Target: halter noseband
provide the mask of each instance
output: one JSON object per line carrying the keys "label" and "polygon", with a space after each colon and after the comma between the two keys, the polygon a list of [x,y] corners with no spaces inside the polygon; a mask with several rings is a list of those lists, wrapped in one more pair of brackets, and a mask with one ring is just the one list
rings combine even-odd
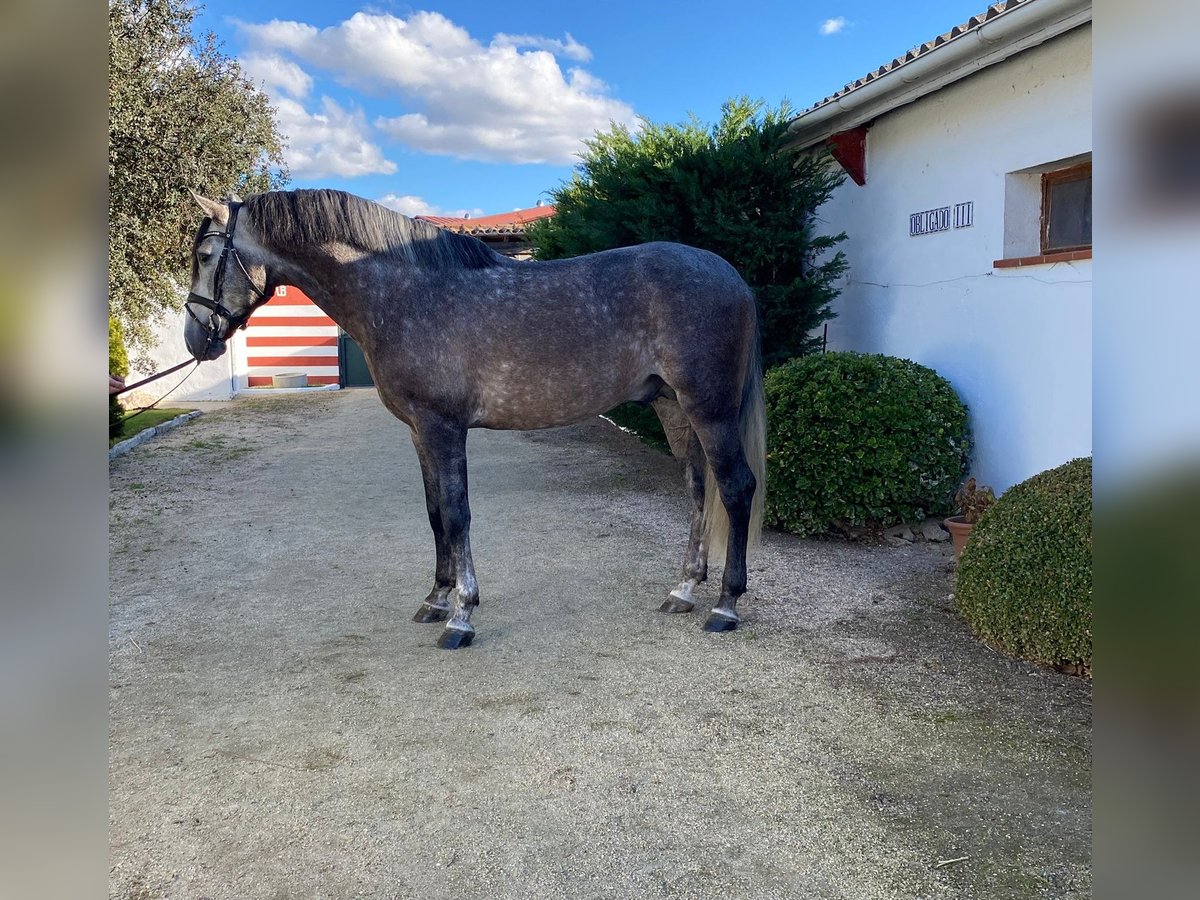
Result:
{"label": "halter noseband", "polygon": [[[209,236],[223,237],[224,242],[217,264],[213,284],[213,300],[190,291],[185,302],[185,308],[190,316],[207,331],[206,353],[218,341],[225,339],[235,329],[244,328],[251,314],[259,303],[266,299],[267,295],[256,287],[233,244],[233,238],[238,214],[242,204],[234,202],[229,204],[230,213],[225,231],[205,231],[198,238],[197,245]],[[242,313],[234,314],[222,304],[224,284],[227,263],[230,256],[235,261],[257,299]],[[210,310],[207,323],[201,319],[192,308],[193,304]]]}

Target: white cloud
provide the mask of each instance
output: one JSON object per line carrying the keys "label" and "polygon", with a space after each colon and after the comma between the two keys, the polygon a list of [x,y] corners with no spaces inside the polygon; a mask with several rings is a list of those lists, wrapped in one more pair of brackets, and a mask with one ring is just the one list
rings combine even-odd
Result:
{"label": "white cloud", "polygon": [[238,24],[258,55],[288,53],[303,63],[329,72],[343,84],[386,99],[399,95],[408,102],[401,115],[381,115],[373,124],[397,140],[425,152],[487,161],[573,163],[585,140],[614,121],[637,127],[633,108],[606,95],[608,87],[599,79],[575,67],[566,78],[554,54],[581,60],[591,53],[568,34],[565,41],[526,35],[498,35],[486,46],[440,13],[416,12],[406,19],[383,13],[359,12],[339,24],[322,29],[298,22],[273,21],[261,24]]}
{"label": "white cloud", "polygon": [[304,23],[291,21],[273,20],[267,23],[256,25],[233,18],[234,25],[246,33],[260,36],[263,44],[288,49],[294,49],[313,39],[319,32],[315,27]]}
{"label": "white cloud", "polygon": [[848,22],[843,16],[828,19],[823,22],[820,27],[820,34],[828,36],[839,33],[844,30]]}
{"label": "white cloud", "polygon": [[347,111],[329,97],[322,97],[320,111],[309,113],[299,101],[279,96],[274,98],[280,131],[287,137],[288,145],[284,155],[292,175],[315,178],[333,175],[347,177],[375,174],[393,174],[397,165],[385,158],[380,147],[369,140],[369,128],[362,110]]}
{"label": "white cloud", "polygon": [[412,217],[419,216],[434,216],[463,217],[467,215],[476,216],[482,215],[483,211],[479,208],[452,210],[445,210],[430,203],[421,197],[413,195],[399,195],[390,193],[374,201],[404,215]]}
{"label": "white cloud", "polygon": [[606,92],[608,88],[606,83],[580,67],[574,67],[568,70],[569,82],[572,89],[585,93],[602,94]]}
{"label": "white cloud", "polygon": [[[250,52],[239,60],[248,79],[260,84],[275,106],[277,124],[286,144],[284,156],[292,175],[311,178],[334,176],[351,177],[374,174],[393,174],[397,166],[385,157],[381,148],[371,140],[371,127],[361,109],[347,110],[329,97],[322,97],[316,111],[311,111],[302,103],[313,87],[313,77],[294,61],[274,52]],[[298,23],[271,22],[266,27],[271,28],[275,40],[283,45],[302,41],[317,29]]]}
{"label": "white cloud", "polygon": [[313,79],[298,65],[275,54],[267,55],[250,54],[240,60],[243,69],[249,79],[262,85],[263,89],[274,96],[282,93],[297,98],[304,98],[311,90]]}
{"label": "white cloud", "polygon": [[411,217],[421,215],[440,215],[436,208],[423,198],[413,195],[398,195],[394,193],[390,193],[382,197],[376,198],[374,202],[378,203],[395,211]]}
{"label": "white cloud", "polygon": [[534,127],[485,122],[457,124],[432,121],[420,113],[375,120],[376,127],[408,146],[429,154],[450,155],[483,160],[518,163],[561,163],[574,161],[582,147],[579,135],[554,129],[552,121]]}
{"label": "white cloud", "polygon": [[501,33],[493,37],[492,46],[497,47],[531,48],[548,51],[557,56],[562,56],[582,62],[590,61],[592,57],[590,49],[576,41],[570,33],[565,34],[565,41],[556,39],[532,35],[513,35]]}

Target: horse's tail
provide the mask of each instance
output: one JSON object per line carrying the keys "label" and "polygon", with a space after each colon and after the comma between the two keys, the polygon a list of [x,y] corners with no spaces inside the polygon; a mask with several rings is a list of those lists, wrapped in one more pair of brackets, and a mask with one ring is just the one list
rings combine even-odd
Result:
{"label": "horse's tail", "polygon": [[[746,362],[739,418],[739,430],[743,453],[756,481],[750,516],[748,547],[757,545],[761,532],[766,484],[766,421],[761,358],[761,337],[756,315],[751,349]],[[711,466],[707,464],[705,474],[705,502],[703,514],[704,538],[710,561],[719,563],[724,561],[729,532],[729,520]]]}
{"label": "horse's tail", "polygon": [[750,515],[748,547],[758,546],[761,533],[767,484],[766,459],[766,432],[767,428],[761,350],[761,338],[756,314],[753,345],[747,366],[739,422],[743,450],[756,482]]}

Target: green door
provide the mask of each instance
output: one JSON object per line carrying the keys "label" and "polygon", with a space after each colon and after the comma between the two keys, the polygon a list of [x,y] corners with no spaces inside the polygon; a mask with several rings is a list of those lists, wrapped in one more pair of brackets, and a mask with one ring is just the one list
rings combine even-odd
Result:
{"label": "green door", "polygon": [[346,333],[339,328],[338,339],[340,381],[343,387],[364,386],[373,386],[373,380],[366,363],[365,357],[360,346]]}

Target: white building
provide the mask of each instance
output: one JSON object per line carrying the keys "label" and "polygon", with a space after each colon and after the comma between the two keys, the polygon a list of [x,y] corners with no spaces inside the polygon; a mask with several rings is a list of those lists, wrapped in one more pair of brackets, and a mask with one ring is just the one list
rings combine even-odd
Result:
{"label": "white building", "polygon": [[851,176],[819,214],[825,231],[845,233],[849,272],[828,327],[828,349],[886,353],[930,366],[950,381],[970,408],[975,444],[971,472],[999,490],[1071,458],[1091,454],[1091,0],[1008,0],[883,66],[802,113],[790,125],[799,149],[829,149]]}

